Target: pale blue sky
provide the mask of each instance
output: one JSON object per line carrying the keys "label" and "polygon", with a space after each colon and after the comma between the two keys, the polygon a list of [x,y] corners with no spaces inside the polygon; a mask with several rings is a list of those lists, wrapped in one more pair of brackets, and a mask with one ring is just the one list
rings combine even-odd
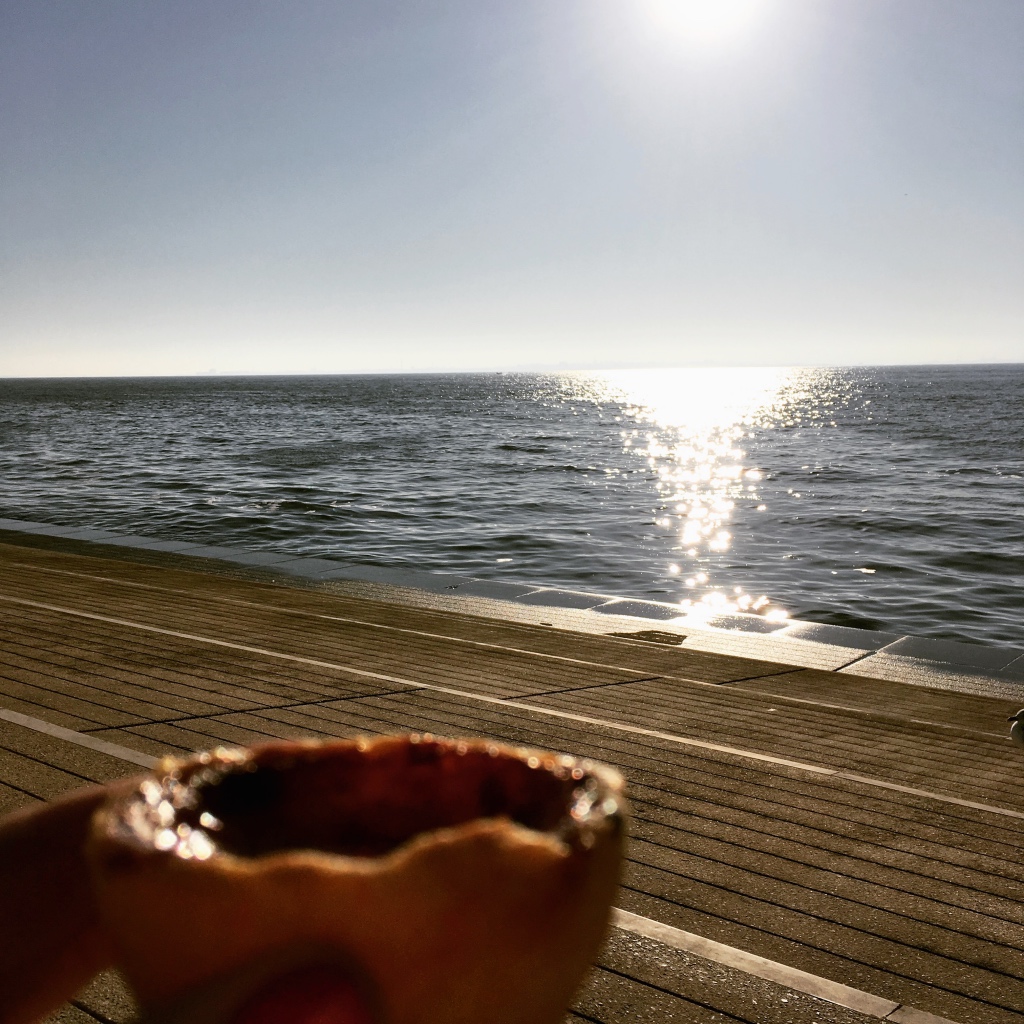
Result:
{"label": "pale blue sky", "polygon": [[0,10],[0,375],[319,372],[635,365],[824,364],[1024,360],[1024,4],[1017,0],[708,0],[746,5],[749,14],[715,36],[687,31],[685,0],[423,0],[154,2],[9,0]]}

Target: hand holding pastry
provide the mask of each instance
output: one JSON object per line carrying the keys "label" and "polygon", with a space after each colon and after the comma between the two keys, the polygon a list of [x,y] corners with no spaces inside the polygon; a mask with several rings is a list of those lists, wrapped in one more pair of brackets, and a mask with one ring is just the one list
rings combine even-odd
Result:
{"label": "hand holding pastry", "polygon": [[575,758],[472,741],[445,741],[413,736],[327,743],[281,743],[165,761],[155,774],[105,789],[96,788],[13,817],[0,826],[0,867],[13,894],[15,913],[0,930],[0,982],[15,998],[0,1014],[0,1024],[27,1024],[60,1004],[97,971],[114,963],[123,970],[153,1024],[479,1024],[558,1024],[603,936],[621,862],[626,811],[621,779],[614,771]]}

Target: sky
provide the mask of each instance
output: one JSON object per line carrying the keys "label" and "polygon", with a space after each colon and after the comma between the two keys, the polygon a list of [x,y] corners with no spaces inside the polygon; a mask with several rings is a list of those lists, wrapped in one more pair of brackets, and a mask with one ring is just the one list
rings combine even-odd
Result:
{"label": "sky", "polygon": [[0,16],[0,376],[398,372],[708,365],[810,365],[1024,361],[1024,4],[1019,0],[277,0],[135,2],[7,0]]}

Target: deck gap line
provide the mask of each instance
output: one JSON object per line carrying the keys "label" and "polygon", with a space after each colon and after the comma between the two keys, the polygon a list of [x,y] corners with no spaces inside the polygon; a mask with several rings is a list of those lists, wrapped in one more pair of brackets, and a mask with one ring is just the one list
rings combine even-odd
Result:
{"label": "deck gap line", "polygon": [[[617,671],[630,671],[624,667],[509,646],[351,618],[215,595],[203,595],[205,600],[298,616],[339,622],[512,653]],[[845,711],[864,716],[878,716],[899,721],[994,737],[1001,735],[943,723],[905,718],[894,714],[779,694],[769,694],[737,686],[740,691],[762,698],[772,697],[781,701]],[[691,685],[719,688],[757,679],[766,679],[805,671],[805,667],[793,666],[761,674],[716,682],[694,679],[668,671],[655,678],[677,679]],[[22,567],[85,579],[91,579],[171,594],[190,594],[184,590],[21,563],[11,563]],[[868,652],[831,671],[836,673],[877,652]],[[602,639],[608,638],[608,634],[591,634]],[[521,625],[502,621],[501,625]],[[628,680],[634,682],[648,680]]]}
{"label": "deck gap line", "polygon": [[[849,875],[850,880],[862,885],[886,890],[931,903],[937,906],[948,908],[983,917],[1002,925],[1008,925],[1020,929],[1021,923],[1017,917],[1007,917],[1003,914],[980,911],[965,904],[955,903],[931,897],[924,896],[912,889],[906,889],[874,882],[859,875]],[[650,861],[639,859],[639,854],[630,854],[629,859],[631,863],[672,875],[677,878],[691,879],[691,876],[680,870],[669,871]],[[977,935],[931,921],[924,921],[920,918],[912,918],[905,915],[907,920],[913,920],[937,929],[978,939]],[[1000,900],[1005,903],[1014,903],[1012,897],[1003,896],[974,888],[965,888],[964,892]],[[982,937],[980,941],[987,942],[1018,954],[1022,952],[1021,947],[1002,940],[987,939]],[[861,900],[846,896],[838,899],[863,907],[893,913],[885,907],[879,907]],[[675,847],[656,843],[633,836],[633,842],[640,842],[647,846],[665,851],[678,853]],[[788,863],[816,869],[822,871],[828,871],[816,864],[789,859]],[[689,852],[687,855],[735,867],[739,865]],[[803,883],[789,881],[789,884],[802,888],[809,892],[819,892],[823,891]],[[778,881],[786,882],[788,880],[768,875],[761,876]],[[916,878],[928,880],[928,876],[917,874]],[[951,886],[956,884],[948,880],[938,879]],[[840,921],[832,921],[833,924],[842,925]],[[835,893],[825,893],[830,896],[835,897]],[[750,852],[760,852],[754,849]],[[750,848],[737,848],[751,850]]]}
{"label": "deck gap line", "polygon": [[858,655],[848,662],[841,665],[832,670],[834,672],[839,672],[868,658],[878,653],[876,649],[872,651],[866,651]]}
{"label": "deck gap line", "polygon": [[[1008,736],[1001,732],[986,732],[980,729],[970,729],[959,726],[944,726],[940,723],[895,717],[891,721],[880,723],[890,725],[922,725],[931,728],[945,728],[953,730],[958,734],[952,738],[971,751],[981,736],[988,740],[996,740],[996,745],[1006,748]],[[664,699],[662,705],[665,711],[694,713],[714,719],[719,713],[720,709],[697,700],[696,695],[690,694],[691,699]],[[886,718],[873,712],[861,712],[862,716],[855,726],[860,728],[859,735],[877,732],[873,727],[881,724],[870,720],[874,718]],[[792,722],[794,730],[801,730],[805,733],[813,728],[812,722],[805,718],[795,718]],[[559,692],[570,693],[574,689],[595,689],[595,686],[568,688],[550,693],[529,693],[522,696],[549,696]],[[734,716],[760,717],[758,709],[739,709],[734,710]],[[851,710],[841,706],[821,704],[817,707],[840,711]],[[1011,769],[1005,769],[1007,773],[1016,777],[1018,773]],[[643,682],[647,680],[624,680],[620,685],[630,682]],[[782,701],[790,698],[783,697],[777,700],[781,708]],[[672,680],[667,675],[654,678]],[[932,759],[943,760],[941,755],[935,755]],[[601,685],[612,686],[616,683],[606,683]],[[776,708],[771,708],[768,712],[775,712]]]}
{"label": "deck gap line", "polygon": [[594,684],[555,690],[533,692],[524,696],[532,698],[587,691],[599,688],[627,685],[659,680],[666,678],[663,674],[636,679],[611,681],[600,684]]}
{"label": "deck gap line", "polygon": [[[980,837],[970,833],[964,833],[948,827],[943,827],[943,833],[961,839],[960,845],[955,838],[942,840],[924,839],[905,830],[901,831],[891,826],[876,826],[876,830],[938,847],[962,852],[964,848],[961,842],[964,837],[975,840]],[[725,798],[718,794],[727,794],[733,792],[726,787],[701,784],[705,788],[712,789],[714,797],[700,798],[710,806],[723,808],[727,811],[737,811],[743,814],[752,814],[760,812],[752,812],[733,804],[725,802]],[[863,844],[868,846],[889,849],[885,844],[878,841],[853,838],[847,835],[831,832],[819,825],[806,825],[796,821],[797,827],[820,833],[839,836],[843,841]],[[932,854],[914,853],[908,855],[924,860],[959,867],[956,863]],[[971,870],[983,875],[1003,878],[1007,876],[1005,872],[992,869],[972,868]],[[1004,846],[1014,853],[1018,852],[1018,848],[1012,843],[1002,840],[984,839],[986,843]],[[986,853],[988,859],[1007,863],[1017,866],[1019,861]],[[647,786],[671,798],[679,796],[674,791]],[[839,813],[811,812],[816,816],[830,819],[839,817]],[[775,802],[782,809],[782,813],[793,810],[793,805]],[[646,805],[656,806],[652,800],[640,797],[637,802]],[[890,812],[886,815],[891,818],[896,816]],[[924,828],[922,823],[916,822],[917,826]],[[679,810],[681,814],[690,812]],[[922,872],[910,872],[918,875]],[[848,805],[840,804],[842,808]],[[766,811],[763,816],[769,816]]]}
{"label": "deck gap line", "polygon": [[[297,616],[332,621],[446,641],[581,665],[586,667],[603,668],[618,671],[632,671],[629,668],[544,652],[386,624],[361,619],[249,601],[239,598],[203,594],[204,600]],[[10,563],[20,567],[87,579],[91,579],[171,594],[193,594],[190,591],[69,571],[23,563]],[[697,685],[718,687],[727,683],[786,674],[805,670],[800,666],[791,666],[735,680],[726,680],[716,683],[681,676],[675,677]],[[501,626],[523,628],[545,628],[534,625],[499,620]],[[589,638],[616,641],[623,639],[605,634],[586,634]],[[714,655],[721,657],[733,657],[755,662],[759,659],[735,655]],[[708,652],[687,649],[689,653],[707,654]],[[417,609],[428,614],[438,614],[428,609]]]}
{"label": "deck gap line", "polygon": [[[612,913],[612,923],[617,928],[644,936],[660,943],[806,994],[816,997],[881,1020],[899,1020],[893,1016],[897,1011],[910,1008],[899,1003],[786,965],[622,909],[615,908]],[[946,1018],[934,1017],[934,1024],[956,1024]]]}
{"label": "deck gap line", "polygon": [[343,702],[349,700],[363,699],[369,696],[390,696],[414,692],[407,688],[402,690],[387,691],[379,694],[357,694],[346,696],[328,696],[316,701],[303,701],[295,704],[279,705],[262,705],[249,708],[220,711],[196,715],[188,715],[165,719],[150,719],[122,726],[107,726],[101,725],[82,731],[85,735],[113,728],[136,728],[146,726],[165,724],[177,724],[200,721],[215,722],[228,716],[245,714],[260,716],[272,711],[289,710],[318,707],[327,703]]}
{"label": "deck gap line", "polygon": [[[133,712],[125,711],[121,708],[101,703],[97,700],[79,696],[60,689],[43,686],[38,683],[26,683],[22,680],[12,679],[8,676],[0,674],[0,681],[30,686],[45,693],[53,694],[110,711],[119,711],[124,714],[134,715],[146,722],[146,718]],[[113,690],[105,690],[99,687],[92,687],[101,693],[114,698],[119,698],[140,703],[149,703],[160,707],[157,701],[146,701],[142,698],[119,693]],[[67,682],[85,687],[92,686],[87,683],[80,683],[76,680],[57,677],[44,677],[48,680]],[[175,694],[170,694],[154,689],[152,690],[159,696],[178,696]],[[223,711],[212,711],[207,714],[229,713],[232,709],[226,706]],[[14,697],[26,703],[38,704],[38,701],[31,701],[23,697]],[[175,711],[172,707],[167,707],[167,711]],[[211,702],[211,707],[220,707]],[[78,715],[74,717],[86,718],[84,716]],[[57,707],[51,710],[62,710]],[[63,712],[70,715],[72,712]],[[47,706],[40,704],[41,708]]]}
{"label": "deck gap line", "polygon": [[[979,893],[987,897],[1018,905],[1020,900],[978,887],[927,874],[920,870],[888,865],[881,865],[888,871],[913,878],[923,879],[957,887],[966,892]],[[848,878],[857,882],[888,889],[933,902],[956,907],[961,906],[939,898],[926,896],[909,889],[900,889],[888,883],[877,882],[859,875],[847,874]],[[859,863],[878,866],[879,862],[858,854],[837,854],[829,848],[812,843],[781,837],[785,842],[800,845],[826,856],[840,856]],[[649,805],[649,801],[637,800],[631,796],[630,802],[634,811],[632,821],[684,832],[691,836],[707,838],[704,833],[687,831],[678,825],[670,825],[655,818],[643,817],[635,811],[640,804]],[[973,874],[996,878],[1022,884],[1020,880],[994,870],[969,868]],[[750,825],[737,827],[730,822],[724,822],[731,827],[741,828],[754,835],[769,838],[779,838],[775,833]],[[961,909],[1007,923],[1020,924],[1017,920],[968,907],[961,907]],[[672,850],[676,848],[648,837],[633,835],[633,839],[661,849]],[[921,859],[955,869],[959,865],[934,856],[914,855]],[[777,854],[768,853],[769,856],[819,869],[818,865]],[[742,845],[732,840],[717,839],[717,841],[757,853],[765,853],[755,847]],[[675,811],[682,816],[701,817],[705,820],[723,821],[719,818],[713,819],[695,812]],[[707,800],[708,807],[729,810],[728,806]],[[885,850],[892,849],[883,844],[875,843],[870,845]],[[1017,866],[1016,862],[1006,861],[1013,866]]]}
{"label": "deck gap line", "polygon": [[[492,703],[496,703],[500,705],[515,706],[521,707],[530,710],[536,710],[547,711],[547,709],[538,709],[531,705],[523,704],[516,704],[510,700],[498,700],[496,701],[492,698],[476,698],[475,695],[470,695],[477,699],[487,700]],[[701,774],[713,779],[722,780],[727,780],[730,776],[724,776],[703,767],[698,770]],[[829,798],[833,804],[843,807],[850,806],[849,802],[838,799],[838,797],[844,791],[839,790],[833,791],[833,795]],[[951,800],[956,801],[957,798],[945,797],[940,794],[934,794],[928,791],[912,790],[914,794],[929,796],[944,800]],[[712,788],[720,789],[724,792],[731,792],[727,786],[704,783]],[[950,826],[945,826],[945,831],[960,835],[965,834]],[[575,719],[581,718],[579,716],[567,715],[563,713],[551,712],[557,717],[567,717]],[[369,696],[357,699],[364,701],[373,701],[378,699],[377,697]],[[691,742],[684,738],[668,736],[668,738],[675,739],[681,743]],[[999,813],[1007,813],[1011,816],[1015,816],[1019,812],[1007,811],[1003,808]],[[816,812],[827,816],[834,817],[838,816],[838,812],[831,813],[823,812]],[[877,813],[884,813],[890,817],[896,817],[896,813],[892,811],[876,812]],[[624,731],[636,731],[632,726],[621,726]],[[708,762],[708,764],[716,765],[728,765],[728,762]],[[669,793],[674,796],[679,796],[674,791],[661,789],[660,791]],[[997,840],[1004,845],[1014,845],[1005,840]],[[430,686],[424,688],[434,690],[439,690],[443,688]],[[595,721],[601,724],[602,720],[583,719],[585,721]],[[659,789],[659,787],[646,784],[648,788]],[[613,763],[617,763],[614,756],[608,759]],[[750,754],[753,757],[764,757],[765,755]],[[831,771],[828,769],[821,769],[817,772],[826,772]],[[983,804],[979,806],[983,809],[991,807]],[[644,769],[646,774],[650,774],[651,769]],[[658,763],[669,764],[672,762],[662,761]],[[814,771],[816,766],[808,766]],[[858,781],[867,777],[860,776]],[[734,766],[741,770],[743,766]],[[840,774],[839,770],[835,770],[835,774]],[[760,797],[763,801],[769,797]],[[459,693],[459,691],[443,691],[446,692],[454,692]],[[619,728],[612,724],[611,728]],[[692,741],[695,743],[699,743],[703,741]],[[893,831],[890,827],[887,831]]]}
{"label": "deck gap line", "polygon": [[[775,698],[782,701],[834,710],[855,712],[869,717],[955,731],[959,733],[971,733],[992,738],[1005,739],[1003,733],[995,733],[946,723],[910,718],[887,712],[786,695],[772,693],[740,687],[735,688],[741,692],[759,696]],[[733,688],[733,680],[714,685]],[[767,678],[775,678],[757,676],[750,679]],[[750,681],[748,679],[734,682]],[[776,673],[781,676],[787,673]]]}
{"label": "deck gap line", "polygon": [[[757,679],[770,679],[799,672],[808,671],[808,669],[802,666],[792,666],[775,672],[764,673],[733,679],[723,680],[717,683],[708,684],[719,688]],[[744,691],[747,692],[757,693],[760,691]],[[721,656],[730,657],[730,655],[718,655]],[[756,661],[758,659],[747,659]]]}
{"label": "deck gap line", "polygon": [[[459,644],[463,644],[532,657],[580,665],[585,667],[625,673],[634,673],[637,669],[597,662],[593,662],[529,650],[471,640],[439,634],[434,634],[357,620],[300,612],[293,612],[289,609],[252,605],[257,608],[266,607],[272,611],[295,614],[404,633]],[[50,610],[148,629],[179,637],[198,640],[207,643],[217,642],[210,638],[183,632],[167,630],[93,613],[82,612],[21,598],[3,595],[0,599]],[[694,685],[709,687],[721,685],[677,675],[666,676],[663,672],[658,678],[664,676]],[[233,645],[238,649],[267,653],[261,649]],[[627,682],[643,680],[616,680],[613,682]],[[323,663],[310,660],[310,664],[318,665]],[[231,602],[241,604],[248,602]],[[757,676],[748,678],[763,678]]]}
{"label": "deck gap line", "polygon": [[[316,701],[304,701],[297,704],[265,706],[261,705],[250,708],[237,709],[194,715],[185,715],[172,718],[149,719],[123,726],[109,726],[99,725],[93,728],[83,729],[83,734],[87,735],[113,728],[123,728],[170,724],[176,724],[193,721],[214,721],[227,715],[242,714],[252,714],[268,710],[292,710],[296,708],[314,706],[322,702]],[[339,698],[327,697],[324,701],[346,698]]]}
{"label": "deck gap line", "polygon": [[[547,658],[584,666],[626,672],[626,668],[556,654],[476,640],[410,629],[348,617],[254,602],[241,599],[204,595],[204,599],[259,609],[279,612],[360,626],[441,640],[538,657]],[[977,729],[972,729],[941,722],[933,722],[923,719],[908,719],[897,715],[807,698],[778,693],[767,693],[742,687],[736,687],[739,691],[763,698],[773,697],[778,700],[837,711],[845,711],[868,717],[878,717],[919,725],[925,725],[960,732],[970,732],[986,736],[999,737],[999,733],[990,733]],[[806,671],[798,666],[753,676],[744,676],[738,679],[727,679],[717,683],[675,675],[671,671],[654,678],[678,679],[690,685],[720,687],[733,686],[737,683],[749,682],[754,679],[767,679]],[[38,566],[44,571],[90,580],[97,580],[166,593],[185,594],[190,592],[148,584],[141,584],[104,577],[95,577],[85,573],[71,572],[65,569],[55,569]],[[838,672],[858,662],[859,657],[832,672]],[[626,680],[626,682],[644,682],[648,680]],[[863,657],[878,652],[868,651]],[[534,697],[548,694],[529,694]],[[606,634],[594,634],[602,638]]]}
{"label": "deck gap line", "polygon": [[46,798],[41,797],[37,794],[26,789],[7,779],[5,779],[2,784],[6,788],[29,797],[36,801],[45,802]]}
{"label": "deck gap line", "polygon": [[[686,1003],[689,1007],[711,1012],[715,1024],[750,1024],[750,1019],[746,1015],[751,1010],[741,1011],[734,1007],[735,1013],[715,1006],[701,998],[693,992],[683,994],[657,981],[639,977],[626,968],[621,968],[599,960],[593,966],[597,971],[654,991]],[[737,1016],[738,1012],[743,1012],[744,1016]],[[757,1003],[755,998],[752,1002],[755,1007]]]}
{"label": "deck gap line", "polygon": [[[37,755],[0,742],[0,751],[21,759],[35,764],[59,774],[80,780],[79,785],[83,787],[101,784],[96,779],[84,774],[76,769],[62,766],[43,759],[42,755]],[[22,791],[20,787],[12,783],[5,782],[4,784]],[[52,797],[40,797],[36,799],[48,800]],[[109,754],[113,757],[118,755]]]}
{"label": "deck gap line", "polygon": [[[159,697],[173,697],[190,700],[195,698],[183,697],[172,690],[162,689],[159,683],[194,690],[196,685],[152,676],[142,670],[132,673],[125,669],[116,670],[137,679],[152,680],[152,685],[145,683],[124,679],[89,668],[75,668],[35,657],[34,663],[37,667],[23,667],[0,661],[0,678],[19,685],[31,686],[70,697],[76,696],[61,690],[52,690],[38,682],[28,682],[7,674],[11,671],[29,674],[38,679],[61,684],[70,684],[120,698],[144,702],[144,698],[106,688],[99,683],[142,689]],[[111,664],[98,661],[84,663],[109,670]],[[82,697],[75,697],[87,703],[99,704],[97,701]],[[233,696],[214,691],[214,696]],[[203,677],[197,674],[193,677],[202,682]],[[88,677],[88,681],[82,678],[74,678],[74,675]],[[58,670],[64,670],[65,675],[56,674]],[[46,671],[40,671],[39,666],[44,666]],[[150,698],[149,703],[158,703]]]}
{"label": "deck gap line", "polygon": [[53,737],[149,768],[155,767],[159,759],[140,753],[129,748],[59,726],[13,711],[0,708],[0,719]]}
{"label": "deck gap line", "polygon": [[[797,889],[809,894],[828,897],[856,908],[887,914],[950,936],[971,939],[1018,954],[1022,953],[1022,947],[1000,939],[985,938],[963,929],[874,904],[853,895],[841,895],[816,886],[807,881],[799,881],[741,865],[720,855],[701,854],[656,843],[638,836],[631,836],[633,842],[674,852],[728,869],[741,870],[750,876]],[[882,883],[874,882],[849,874],[846,878],[852,882],[982,917],[994,922],[1019,926],[1018,921],[977,910]],[[792,907],[773,898],[752,895],[749,891],[729,890],[749,900],[756,900],[768,906],[778,907],[841,928],[869,936],[878,934],[867,931],[863,926],[820,913]],[[668,868],[630,853],[627,858],[628,863],[685,881],[697,881],[716,888],[724,888],[722,884],[698,878],[681,867]],[[771,854],[733,842],[718,840],[720,844],[736,850],[771,857],[789,864],[827,874],[829,870],[816,864]],[[959,963],[949,954],[882,935],[885,941]],[[981,968],[1013,979],[1019,976],[997,968]]]}
{"label": "deck gap line", "polygon": [[[735,917],[729,917],[711,910],[696,910],[683,902],[623,884],[621,888],[633,894],[667,904],[673,908],[693,911],[704,916],[776,939],[781,939],[787,944],[799,946],[814,952],[880,973],[884,973],[901,981],[928,987],[935,991],[1019,1015],[1012,1007],[980,995],[948,987],[943,980],[932,982],[903,970],[901,964],[890,966],[871,960],[866,952],[839,951],[824,944],[818,945],[786,933],[772,931],[769,923],[749,924]],[[1018,974],[985,966],[976,962],[955,959],[948,954],[937,952],[884,936],[872,935],[892,946],[898,946],[907,951],[950,962],[954,969],[960,967],[995,975],[1001,980],[1020,981]],[[750,902],[762,903],[767,907],[773,905],[762,898],[734,892]],[[801,911],[792,911],[799,916],[811,916],[820,921],[829,923],[828,919]],[[856,927],[839,924],[840,928],[869,935],[873,934]],[[703,883],[709,887],[730,892],[723,884]],[[664,924],[656,919],[647,919],[659,924]],[[946,1018],[938,1018],[945,1023]]]}
{"label": "deck gap line", "polygon": [[814,775],[831,777],[838,776],[847,780],[968,808],[1024,820],[1023,812],[896,784],[834,769],[641,727],[528,704],[517,700],[493,697],[318,660],[271,650],[168,629],[151,625],[4,595],[0,595],[2,601],[180,638],[342,672],[347,674],[387,681],[413,689],[425,689],[483,703],[516,708],[534,713],[666,741],[684,746],[726,754],[761,763],[788,767]]}
{"label": "deck gap line", "polygon": [[[153,680],[152,685],[124,680],[89,669],[75,670],[38,659],[34,664],[46,666],[46,672],[41,671],[37,668],[22,668],[0,661],[0,678],[17,684],[50,690],[37,682],[27,682],[6,674],[7,669],[28,673],[45,680],[63,683],[68,682],[97,690],[102,693],[125,697],[129,695],[112,690],[107,690],[94,683],[50,673],[51,667],[62,668],[88,675],[92,678],[110,683],[143,688],[161,696],[181,696],[173,691],[161,688],[160,684],[195,690],[197,683],[205,683],[210,681],[210,676],[191,670],[191,683],[183,681],[169,680],[147,674],[146,670],[139,670],[135,675],[135,679],[144,679]],[[252,675],[247,672],[241,674],[247,691],[273,697],[278,695],[269,690],[260,689],[254,684],[266,682],[271,686],[297,688],[294,682],[289,683],[281,680],[254,680]],[[237,689],[238,685],[237,679],[230,681],[220,681],[224,688]],[[226,694],[219,690],[203,690],[218,697],[229,696],[234,698],[234,694]],[[87,662],[102,667],[110,668],[110,662],[98,662]],[[77,698],[92,704],[98,702],[85,698]],[[63,693],[66,697],[72,695]],[[139,700],[142,698],[129,698]]]}
{"label": "deck gap line", "polygon": [[[788,704],[804,705],[831,710],[853,712],[859,720],[857,726],[861,728],[874,724],[876,719],[903,724],[912,724],[955,731],[961,735],[965,744],[980,736],[1006,741],[1004,732],[989,732],[979,729],[928,720],[922,720],[876,710],[756,690],[740,687],[732,691],[730,683],[712,684],[717,688],[729,686],[729,692],[736,692],[764,699],[766,704],[773,700],[781,705]],[[664,703],[668,708],[689,707],[684,694],[675,690]],[[658,677],[669,681],[683,678],[673,676],[669,673],[663,673]],[[701,707],[714,709],[714,704],[702,703]],[[801,707],[785,709],[800,712]],[[751,710],[751,714],[757,714],[757,710]],[[692,695],[693,701],[700,698]],[[1001,715],[999,721],[1005,720]]]}
{"label": "deck gap line", "polygon": [[[605,686],[624,685],[631,682],[645,681],[643,680],[629,680],[625,681],[614,681],[602,684],[595,684],[599,686]],[[125,696],[116,690],[105,690],[101,685],[98,688],[100,692],[105,692],[117,696]],[[240,709],[232,709],[228,707],[221,712],[213,712],[207,714],[229,714]],[[523,694],[526,696],[542,696],[549,695],[546,693],[533,693],[529,694]],[[571,692],[575,689],[582,689],[579,687],[567,689],[565,692]],[[157,693],[163,694],[166,692],[155,687]],[[167,695],[178,695],[171,692],[171,691],[167,691]],[[856,780],[861,781],[863,780],[863,775]],[[651,679],[661,678],[659,677],[648,677]],[[102,678],[105,682],[105,677],[97,677],[97,679]],[[321,699],[329,699],[329,696],[326,696]],[[140,699],[142,698],[135,697],[131,699]],[[90,702],[96,703],[97,701],[94,700]],[[196,716],[199,717],[207,717],[205,716]],[[842,773],[846,775],[850,773]],[[117,682],[115,679],[113,682]]]}
{"label": "deck gap line", "polygon": [[[337,622],[463,644],[581,665],[587,667],[629,672],[630,668],[542,652],[408,628],[354,618],[285,607],[223,596],[203,594],[204,600],[291,615]],[[54,573],[139,587],[164,593],[192,595],[191,591],[101,577],[21,563],[13,563],[20,566]],[[719,685],[696,680],[686,680],[704,685]],[[502,626],[523,624],[501,622]],[[592,634],[596,638],[604,638],[604,634]],[[430,609],[417,609],[429,613]]]}
{"label": "deck gap line", "polygon": [[111,1019],[98,1011],[94,1010],[85,1003],[77,999],[73,999],[68,1002],[77,1009],[85,1014],[98,1024],[115,1024]]}
{"label": "deck gap line", "polygon": [[[709,779],[718,781],[700,783],[705,787],[721,793],[731,794],[735,791],[724,783],[732,777],[715,772],[708,766],[723,767],[729,767],[728,762],[720,762],[710,761],[705,763],[703,767],[693,770]],[[818,797],[817,799],[826,800],[831,804],[842,809],[858,805],[841,799],[844,794],[844,790],[832,790],[829,797]],[[943,833],[956,836],[966,836],[972,839],[979,838],[973,833],[965,833],[950,825],[944,825]],[[662,788],[645,782],[646,787],[673,797],[680,796],[674,790]],[[951,840],[945,840],[941,842],[935,840],[927,840],[945,848],[962,849]],[[900,831],[891,826],[877,826],[873,827],[895,835],[902,836],[909,834]],[[627,768],[616,759],[620,752],[614,750],[612,755],[602,758],[612,764],[618,764],[627,772]],[[995,840],[985,840],[1016,850],[1017,846],[1011,841],[1005,839]],[[839,810],[831,812],[826,811],[814,812],[816,815],[830,818],[837,818],[841,815]],[[886,818],[900,820],[895,811],[889,810],[873,812],[878,815],[884,815]],[[758,784],[771,791],[775,791],[770,782]],[[792,804],[782,803],[784,810],[790,812],[794,809]],[[771,797],[764,796],[756,799],[778,803],[777,798],[773,802]],[[978,869],[983,874],[998,874],[1000,873]],[[927,859],[934,860],[935,856],[920,854]],[[821,831],[820,826],[807,826],[817,831]],[[371,701],[375,699],[368,697],[358,700]],[[666,765],[672,762],[660,761],[657,763]],[[647,774],[651,774],[651,769],[642,769]],[[740,771],[744,770],[742,765],[735,765]],[[909,836],[916,840],[921,837]],[[722,806],[732,807],[731,803]],[[710,804],[716,802],[709,799]],[[955,819],[968,821],[971,819]],[[870,845],[879,845],[877,842]]]}

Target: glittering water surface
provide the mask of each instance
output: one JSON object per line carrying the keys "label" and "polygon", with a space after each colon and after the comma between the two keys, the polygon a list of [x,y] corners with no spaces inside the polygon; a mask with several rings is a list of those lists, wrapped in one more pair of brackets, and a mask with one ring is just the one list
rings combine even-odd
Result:
{"label": "glittering water surface", "polygon": [[331,556],[363,563],[436,569],[678,602],[697,615],[740,610],[938,637],[1021,644],[1021,580],[1024,575],[1024,365],[976,367],[678,370],[562,374],[40,381],[0,381],[0,515],[173,538]]}

